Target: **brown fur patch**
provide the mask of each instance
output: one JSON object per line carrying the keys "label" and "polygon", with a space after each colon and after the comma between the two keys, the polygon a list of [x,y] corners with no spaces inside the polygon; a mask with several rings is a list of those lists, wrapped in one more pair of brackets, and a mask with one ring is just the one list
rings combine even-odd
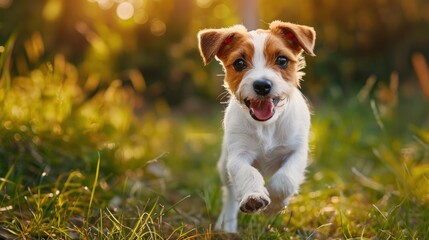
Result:
{"label": "brown fur patch", "polygon": [[303,50],[310,56],[315,56],[313,51],[315,43],[316,33],[312,27],[284,22],[278,21],[271,22],[269,27],[273,33],[283,38],[290,48],[294,50],[297,55]]}
{"label": "brown fur patch", "polygon": [[[264,48],[264,54],[266,61],[267,67],[269,67],[280,73],[283,79],[292,82],[297,88],[299,85],[299,80],[297,74],[297,70],[298,72],[297,66],[299,62],[298,58],[289,46],[288,47],[286,42],[278,36],[274,34],[270,34],[267,38]],[[278,56],[284,56],[289,59],[288,65],[284,70],[276,64],[276,60]]]}
{"label": "brown fur patch", "polygon": [[[223,47],[219,52],[217,56],[218,59],[221,60],[225,73],[225,82],[226,86],[230,91],[231,93],[235,93],[238,89],[240,83],[244,75],[248,70],[252,68],[252,60],[254,52],[254,48],[252,43],[248,34],[236,34],[232,43],[227,46]],[[247,66],[243,71],[237,72],[234,68],[234,62],[239,59],[244,59],[247,65]]]}
{"label": "brown fur patch", "polygon": [[208,29],[202,30],[198,33],[199,49],[205,65],[211,62],[212,60],[218,53],[223,47],[230,45],[234,40],[236,34],[246,34],[247,30],[244,26],[240,25],[236,25],[228,28],[214,29]]}

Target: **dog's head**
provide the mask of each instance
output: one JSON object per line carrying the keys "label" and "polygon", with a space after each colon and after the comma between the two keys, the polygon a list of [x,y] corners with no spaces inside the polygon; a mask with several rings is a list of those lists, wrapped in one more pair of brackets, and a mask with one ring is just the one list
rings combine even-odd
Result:
{"label": "dog's head", "polygon": [[280,107],[283,101],[287,101],[289,95],[294,89],[299,87],[301,78],[305,74],[299,71],[306,66],[301,52],[314,56],[313,50],[315,42],[315,31],[311,27],[278,21],[274,21],[270,25],[268,30],[257,30],[248,32],[244,26],[238,25],[228,28],[202,30],[198,34],[200,52],[205,65],[209,63],[215,58],[219,60],[223,66],[225,73],[225,86],[230,92],[249,112],[251,117],[258,121],[265,121],[276,118],[275,113]]}

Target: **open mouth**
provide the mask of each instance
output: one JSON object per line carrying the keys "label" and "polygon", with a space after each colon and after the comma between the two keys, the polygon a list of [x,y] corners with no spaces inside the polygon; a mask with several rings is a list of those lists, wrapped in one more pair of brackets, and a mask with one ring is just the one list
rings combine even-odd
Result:
{"label": "open mouth", "polygon": [[279,97],[275,97],[273,98],[249,99],[245,99],[244,101],[245,105],[249,108],[249,112],[253,119],[257,120],[258,121],[266,121],[270,119],[274,114],[276,105],[279,103],[280,99]]}

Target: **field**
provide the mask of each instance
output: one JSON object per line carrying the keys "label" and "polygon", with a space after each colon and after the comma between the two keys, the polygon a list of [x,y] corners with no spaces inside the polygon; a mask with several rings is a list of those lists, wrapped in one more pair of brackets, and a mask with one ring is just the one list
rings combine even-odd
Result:
{"label": "field", "polygon": [[328,238],[365,239],[425,239],[429,234],[429,140],[427,102],[422,95],[401,96],[393,89],[368,79],[367,84],[347,98],[342,92],[322,102],[313,103],[311,150],[307,179],[300,194],[295,197],[283,214],[272,217],[261,215],[239,215],[240,233],[233,235],[215,232],[212,225],[220,209],[220,181],[215,170],[222,136],[221,122],[223,105],[205,106],[209,111],[182,113],[159,100],[148,111],[135,112],[136,91],[114,80],[106,89],[91,96],[78,83],[78,71],[60,55],[36,67],[26,76],[14,76],[8,71],[7,50],[2,58],[0,152],[1,163],[0,236],[4,239],[225,239],[233,238],[254,239],[324,239]]}
{"label": "field", "polygon": [[[0,239],[429,239],[429,227],[429,33],[428,2],[423,0],[363,1],[349,0],[345,3],[311,0],[297,1],[153,0],[42,0],[36,1],[0,0]],[[313,26],[317,33],[315,52],[317,57],[308,57],[302,91],[308,98],[313,114],[307,179],[283,213],[273,216],[239,214],[239,233],[223,233],[214,230],[214,224],[221,208],[221,184],[216,168],[223,134],[222,119],[227,95],[222,88],[222,69],[216,62],[204,67],[198,52],[196,35],[199,30],[210,27],[224,27],[239,23],[255,27],[266,27],[274,18]]]}

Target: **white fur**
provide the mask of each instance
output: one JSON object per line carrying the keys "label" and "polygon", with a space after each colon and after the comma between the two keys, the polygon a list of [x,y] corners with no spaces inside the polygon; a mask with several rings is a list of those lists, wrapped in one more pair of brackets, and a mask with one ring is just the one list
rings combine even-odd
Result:
{"label": "white fur", "polygon": [[[259,33],[259,34],[254,31],[249,32],[254,44],[255,52],[252,61],[254,67],[248,70],[244,76],[241,82],[237,91],[236,96],[241,103],[245,98],[256,98],[257,96],[253,88],[253,81],[264,78],[271,80],[273,84],[273,87],[270,95],[275,96],[287,97],[294,88],[289,82],[284,80],[280,74],[272,69],[266,66],[266,62],[265,57],[263,52],[265,41],[268,35],[267,33]],[[275,114],[268,122],[272,122],[276,120],[279,114]],[[248,113],[245,117],[251,119]],[[275,110],[278,111],[283,109],[281,107]]]}
{"label": "white fur", "polygon": [[[268,201],[268,206],[260,209],[273,213],[280,211],[286,206],[290,197],[298,192],[300,184],[304,181],[304,175],[307,164],[308,146],[308,139],[310,127],[310,113],[306,102],[300,91],[283,79],[280,74],[266,66],[263,52],[263,48],[267,34],[263,33],[250,32],[255,49],[254,59],[252,59],[254,68],[249,70],[242,80],[235,96],[231,96],[224,118],[224,129],[225,133],[223,141],[221,158],[218,164],[218,168],[224,185],[223,190],[223,208],[215,226],[216,229],[231,232],[237,232],[237,215],[241,205],[245,204],[250,198],[264,199]],[[270,95],[283,97],[276,108],[274,116],[269,120],[262,122],[256,121],[250,116],[249,111],[243,104],[242,100],[246,98],[252,98],[256,96],[252,86],[253,81],[262,78],[267,78],[273,82],[273,88]],[[264,179],[269,179],[266,183]]]}

